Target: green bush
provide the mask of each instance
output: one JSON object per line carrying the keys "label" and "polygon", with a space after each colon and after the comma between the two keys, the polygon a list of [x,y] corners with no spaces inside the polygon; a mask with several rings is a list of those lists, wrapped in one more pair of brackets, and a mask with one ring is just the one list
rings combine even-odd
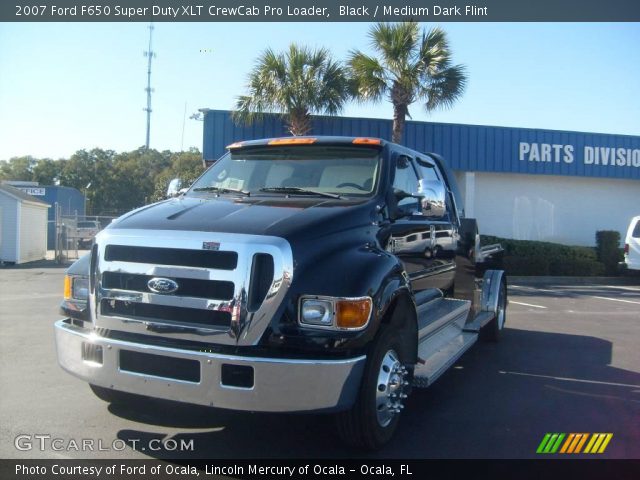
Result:
{"label": "green bush", "polygon": [[616,231],[596,231],[596,246],[597,258],[604,266],[606,274],[611,275],[615,274],[617,272],[618,262],[623,260],[620,247],[620,233]]}
{"label": "green bush", "polygon": [[591,276],[602,275],[605,271],[605,265],[597,259],[596,249],[590,247],[570,246],[547,242],[507,239],[491,236],[481,236],[481,245],[500,243],[504,249],[503,266],[508,275],[541,275],[564,276]]}

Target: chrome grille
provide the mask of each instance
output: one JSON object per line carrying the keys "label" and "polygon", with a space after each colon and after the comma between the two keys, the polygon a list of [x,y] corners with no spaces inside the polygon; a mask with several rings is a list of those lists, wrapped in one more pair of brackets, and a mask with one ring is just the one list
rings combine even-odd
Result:
{"label": "chrome grille", "polygon": [[100,310],[103,315],[110,316],[117,316],[153,322],[156,321],[168,321],[177,326],[194,326],[198,327],[203,326],[213,328],[230,328],[231,324],[231,311],[215,311],[193,308],[162,305],[138,302],[133,302],[103,298],[101,302]]}
{"label": "chrome grille", "polygon": [[[291,282],[293,271],[291,248],[286,240],[276,237],[199,232],[122,230],[110,228],[100,233],[96,240],[95,260],[93,265],[90,303],[92,318],[96,327],[119,331],[159,335],[176,338],[214,343],[248,345],[257,343],[264,330],[282,302]],[[162,293],[149,287],[149,282],[158,278],[173,285],[170,293]],[[211,251],[211,245],[218,248]]]}
{"label": "chrome grille", "polygon": [[[229,300],[233,298],[234,294],[234,282],[226,281],[206,280],[174,277],[170,279],[174,281],[179,285],[178,294],[181,296]],[[126,290],[140,292],[149,292],[148,282],[157,277],[149,275],[143,275],[118,272],[104,272],[102,278],[102,288],[107,289]]]}
{"label": "chrome grille", "polygon": [[236,268],[238,259],[238,252],[226,251],[199,250],[192,250],[177,248],[141,247],[122,245],[106,245],[104,257],[106,261],[117,261],[137,263],[156,264],[210,268],[225,270],[232,270]]}

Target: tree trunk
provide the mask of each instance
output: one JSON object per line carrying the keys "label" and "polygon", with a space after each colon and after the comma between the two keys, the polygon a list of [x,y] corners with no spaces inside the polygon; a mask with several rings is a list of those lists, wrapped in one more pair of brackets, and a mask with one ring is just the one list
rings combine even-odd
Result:
{"label": "tree trunk", "polygon": [[393,107],[394,111],[393,115],[392,142],[399,144],[401,143],[404,130],[405,122],[406,115],[408,111],[408,106],[403,104],[394,104]]}
{"label": "tree trunk", "polygon": [[293,109],[289,114],[289,122],[288,129],[290,133],[294,136],[300,136],[305,135],[309,133],[311,129],[311,119],[310,115],[306,109]]}

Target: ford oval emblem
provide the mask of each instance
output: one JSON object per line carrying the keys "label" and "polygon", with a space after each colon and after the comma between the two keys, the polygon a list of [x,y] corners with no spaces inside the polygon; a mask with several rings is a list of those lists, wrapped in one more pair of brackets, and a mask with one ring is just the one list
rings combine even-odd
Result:
{"label": "ford oval emblem", "polygon": [[173,293],[177,291],[179,287],[177,283],[173,280],[166,278],[161,278],[157,277],[149,280],[147,284],[149,290],[155,293],[164,294],[168,294]]}

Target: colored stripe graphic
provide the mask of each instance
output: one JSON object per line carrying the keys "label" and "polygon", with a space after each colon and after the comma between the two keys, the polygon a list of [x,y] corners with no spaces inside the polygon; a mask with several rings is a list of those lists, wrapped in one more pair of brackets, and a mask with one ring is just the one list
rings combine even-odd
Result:
{"label": "colored stripe graphic", "polygon": [[565,435],[566,434],[562,433],[560,434],[559,434],[557,439],[555,443],[551,449],[549,453],[556,453],[561,443],[565,436]]}
{"label": "colored stripe graphic", "polygon": [[608,445],[613,435],[612,433],[596,433],[598,434],[593,434],[593,436],[586,449],[585,448],[585,453],[589,453],[594,454],[598,453],[603,453]]}
{"label": "colored stripe graphic", "polygon": [[563,454],[566,453],[569,447],[573,441],[574,439],[576,434],[574,433],[570,433],[567,439],[561,449],[559,453]]}
{"label": "colored stripe graphic", "polygon": [[574,453],[581,453],[582,448],[586,441],[589,436],[589,434],[588,433],[584,433],[583,435],[582,433],[582,437],[576,447]]}
{"label": "colored stripe graphic", "polygon": [[603,453],[608,445],[613,436],[613,434],[611,433],[607,433],[605,439],[602,444],[600,448],[597,453]]}
{"label": "colored stripe graphic", "polygon": [[545,447],[547,443],[551,436],[550,432],[549,434],[548,432],[543,438],[543,439],[538,447],[536,451],[536,453],[543,453]]}
{"label": "colored stripe graphic", "polygon": [[604,452],[613,436],[613,433],[571,433],[567,434],[563,433],[546,433],[543,438],[536,451],[539,454],[552,454],[556,453],[563,454],[578,454],[582,453],[589,454],[600,454]]}
{"label": "colored stripe graphic", "polygon": [[554,445],[559,434],[555,433],[553,434],[552,434],[543,452],[544,453],[552,453],[551,450]]}
{"label": "colored stripe graphic", "polygon": [[562,442],[566,434],[562,433],[547,433],[541,442],[536,451],[538,453],[552,453],[550,454],[556,453]]}

